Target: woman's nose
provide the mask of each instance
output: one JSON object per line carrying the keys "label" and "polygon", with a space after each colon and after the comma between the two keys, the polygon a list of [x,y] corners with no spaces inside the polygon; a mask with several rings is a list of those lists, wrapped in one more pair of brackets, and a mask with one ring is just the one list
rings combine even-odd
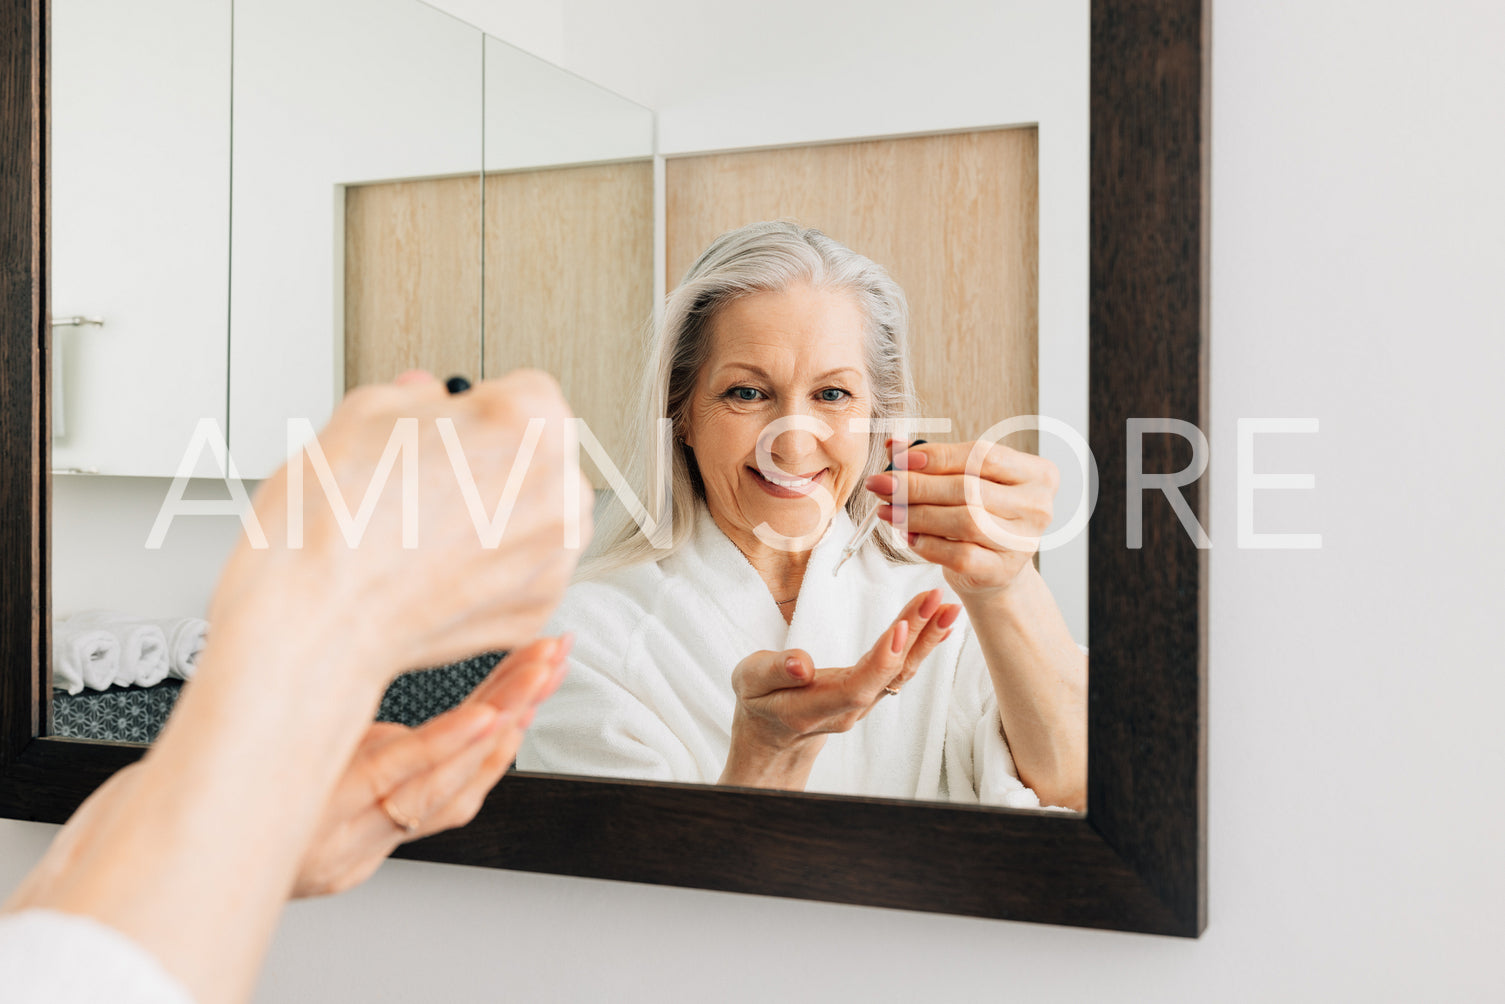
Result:
{"label": "woman's nose", "polygon": [[794,461],[814,455],[819,445],[819,439],[813,434],[797,431],[789,431],[776,439],[772,454],[781,461]]}
{"label": "woman's nose", "polygon": [[787,470],[792,469],[788,465],[813,456],[819,451],[822,439],[831,433],[820,421],[809,416],[796,412],[781,415],[779,419],[769,424],[760,437],[759,444],[779,465]]}

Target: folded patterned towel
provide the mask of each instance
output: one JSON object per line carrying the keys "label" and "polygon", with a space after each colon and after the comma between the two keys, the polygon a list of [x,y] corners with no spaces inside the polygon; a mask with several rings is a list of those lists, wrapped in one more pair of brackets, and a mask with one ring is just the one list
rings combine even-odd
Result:
{"label": "folded patterned towel", "polygon": [[119,663],[112,682],[122,686],[154,686],[167,677],[169,669],[167,638],[160,626],[123,613],[101,610],[82,612],[71,617],[65,622],[65,628],[72,630],[105,630],[115,635],[121,645]]}
{"label": "folded patterned towel", "polygon": [[208,626],[207,621],[196,617],[181,617],[151,621],[164,631],[168,656],[168,672],[170,676],[187,681],[192,677],[200,654],[205,644]]}
{"label": "folded patterned towel", "polygon": [[53,688],[75,695],[87,687],[97,690],[107,689],[114,681],[120,664],[121,642],[114,632],[103,628],[82,626],[72,627],[64,620],[55,620],[53,631]]}

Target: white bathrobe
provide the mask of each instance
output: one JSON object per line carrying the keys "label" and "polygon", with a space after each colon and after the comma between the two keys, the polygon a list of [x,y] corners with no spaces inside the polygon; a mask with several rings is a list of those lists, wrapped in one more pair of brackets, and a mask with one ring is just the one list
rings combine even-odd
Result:
{"label": "white bathrobe", "polygon": [[[833,579],[831,571],[854,528],[841,509],[809,559],[792,622],[787,625],[765,583],[701,504],[691,540],[666,559],[632,566],[571,587],[546,632],[576,634],[569,673],[557,693],[541,706],[516,760],[519,770],[708,784],[717,783],[728,755],[735,702],[730,676],[740,660],[759,650],[805,649],[818,667],[850,666],[873,646],[911,597],[946,583],[938,566],[892,564],[871,546],[862,548]],[[1021,783],[1002,734],[998,708],[981,650],[964,611],[949,638],[935,649],[897,697],[885,697],[849,732],[829,735],[808,779],[807,792],[1037,807],[1037,795]]]}

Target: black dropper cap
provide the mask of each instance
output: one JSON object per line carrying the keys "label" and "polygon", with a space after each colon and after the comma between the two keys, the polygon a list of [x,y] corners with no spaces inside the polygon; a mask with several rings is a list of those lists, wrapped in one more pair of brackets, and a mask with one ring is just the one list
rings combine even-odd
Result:
{"label": "black dropper cap", "polygon": [[[906,451],[916,446],[923,445],[928,441],[922,439],[916,439],[909,444],[905,449]],[[885,472],[893,471],[895,468],[892,462],[885,468]]]}

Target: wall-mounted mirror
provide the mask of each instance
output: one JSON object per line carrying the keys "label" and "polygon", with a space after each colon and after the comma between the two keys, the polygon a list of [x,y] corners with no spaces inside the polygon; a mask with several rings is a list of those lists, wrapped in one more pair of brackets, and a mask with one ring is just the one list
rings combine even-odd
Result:
{"label": "wall-mounted mirror", "polygon": [[[819,229],[891,273],[910,313],[906,366],[914,372],[917,416],[950,424],[949,441],[973,442],[1005,418],[1042,413],[1085,428],[1085,8],[1062,7],[1014,74],[1021,82],[970,110],[975,127],[923,131],[944,123],[928,108],[893,106],[887,126],[903,136],[861,136],[876,124],[840,105],[805,107],[794,121],[705,122],[671,111],[671,145],[656,151],[653,112],[415,0],[248,1],[186,23],[173,2],[151,12],[160,37],[195,31],[217,106],[158,60],[123,54],[90,4],[67,0],[54,42],[63,97],[55,118],[64,178],[54,205],[65,255],[60,296],[80,285],[114,297],[72,254],[83,219],[108,222],[120,200],[81,195],[121,183],[109,170],[95,187],[73,177],[92,162],[77,153],[91,131],[122,118],[116,105],[172,106],[154,95],[182,94],[188,110],[162,115],[186,137],[220,137],[186,167],[143,161],[155,184],[182,173],[207,204],[180,209],[217,230],[178,237],[185,268],[215,271],[219,301],[187,329],[198,360],[154,330],[123,350],[139,366],[178,366],[178,384],[209,386],[211,401],[178,395],[176,423],[126,407],[134,443],[162,454],[153,462],[120,455],[91,466],[121,476],[205,472],[223,435],[241,478],[268,474],[349,388],[413,369],[488,376],[526,365],[558,376],[599,451],[582,457],[587,474],[602,488],[639,446],[629,439],[655,306],[718,235],[756,221],[786,219]],[[159,479],[73,477],[57,493],[54,610],[59,616],[54,734],[147,742],[165,717],[208,627],[200,618],[214,566],[240,528],[231,516],[194,517]],[[821,609],[813,588],[754,644],[670,638],[686,664],[671,672],[661,650],[649,657],[669,696],[627,680],[634,670],[590,665],[593,643],[614,652],[618,641],[596,608],[560,622],[581,637],[575,680],[540,719],[519,766],[537,771],[703,783],[721,781],[733,711],[729,669],[756,649],[808,649],[813,666],[848,665],[869,645],[832,646],[847,608],[870,610],[871,645],[921,586],[948,589],[938,574],[875,593],[855,563]],[[979,797],[982,755],[975,766],[957,767],[963,745],[1007,747],[979,638],[965,619],[955,641],[925,658],[908,693],[828,745],[806,789],[933,799]],[[1063,637],[1085,641],[1085,552],[1079,541],[1038,557],[1044,583],[1067,625]],[[462,694],[479,667],[425,675],[441,693],[432,706],[408,699],[408,714],[430,713]],[[170,281],[128,286],[152,317],[173,318]],[[109,442],[91,432],[129,425],[82,415],[70,441],[108,456]],[[78,346],[101,388],[119,368],[106,351]],[[131,548],[128,513],[143,515],[157,496],[147,547]],[[109,537],[96,513],[107,506],[116,541],[83,550],[85,535]],[[611,732],[662,737],[626,753]],[[1041,437],[1027,428],[1010,445],[1034,453]],[[693,681],[709,671],[714,692],[692,700]],[[58,366],[63,408],[78,378]],[[669,726],[676,717],[700,723],[694,739]],[[1062,493],[1074,501],[1086,482],[1073,476]],[[144,586],[154,575],[172,581],[163,594]],[[83,402],[104,394],[80,385]],[[185,490],[215,491],[210,479]]]}
{"label": "wall-mounted mirror", "polygon": [[[418,0],[151,0],[124,16],[92,0],[52,0],[50,185],[52,478],[46,484],[51,636],[33,723],[19,742],[83,767],[44,817],[156,735],[210,626],[201,620],[215,573],[242,530],[219,465],[225,445],[248,489],[271,472],[351,387],[412,368],[486,376],[527,365],[554,372],[600,446],[582,465],[600,488],[637,448],[628,419],[664,300],[718,234],[762,219],[795,218],[884,267],[910,303],[910,352],[921,414],[954,424],[931,440],[972,441],[1009,416],[1039,413],[1093,444],[1105,494],[1122,495],[1124,415],[1199,416],[1199,267],[1200,5],[1115,19],[1089,3],[954,3],[857,32],[818,4],[801,38],[779,41],[777,25],[714,12],[679,24],[665,48],[655,18],[603,5],[590,23],[570,24],[552,65]],[[707,552],[763,591],[663,589],[660,627],[679,616],[685,630],[582,639],[581,653],[627,651],[651,667],[675,645],[709,679],[707,701],[681,709],[693,679],[656,679],[662,699],[634,693],[690,767],[669,769],[634,747],[615,763],[591,748],[641,730],[581,690],[538,723],[536,742],[474,826],[410,850],[425,858],[1152,930],[1201,930],[1198,556],[1177,551],[1150,568],[1102,522],[1032,562],[1068,661],[1094,636],[1092,705],[1073,720],[1093,745],[1086,817],[1010,810],[1042,803],[923,781],[1010,739],[987,641],[965,631],[938,665],[976,669],[968,721],[906,686],[880,699],[866,727],[829,744],[831,765],[864,764],[880,781],[854,787],[814,773],[801,795],[718,787],[736,707],[729,672],[740,652],[773,645],[810,649],[819,669],[837,665],[858,635],[878,637],[892,613],[849,609],[837,575],[787,613],[703,496]],[[897,827],[899,849],[931,829],[1004,885],[838,869],[812,883],[809,862],[849,852],[872,827]],[[382,713],[416,722],[459,700],[495,656],[411,674]],[[1022,429],[1005,443],[1051,459],[1061,474],[1051,529],[1061,529],[1095,488],[1062,436]],[[1071,873],[1103,875],[1108,898],[1036,896],[1016,862],[1029,859],[1051,883]],[[877,749],[904,706],[934,726],[917,745]],[[778,849],[810,838],[802,863],[787,869]],[[756,880],[729,865],[728,853],[761,860]],[[1177,549],[1174,518],[1146,539]],[[1129,204],[1167,208],[1165,218],[1124,215]],[[1144,899],[1143,869],[1169,876]],[[754,380],[726,390],[776,397]],[[711,819],[743,821],[731,840]],[[579,680],[607,669],[581,660]]]}

